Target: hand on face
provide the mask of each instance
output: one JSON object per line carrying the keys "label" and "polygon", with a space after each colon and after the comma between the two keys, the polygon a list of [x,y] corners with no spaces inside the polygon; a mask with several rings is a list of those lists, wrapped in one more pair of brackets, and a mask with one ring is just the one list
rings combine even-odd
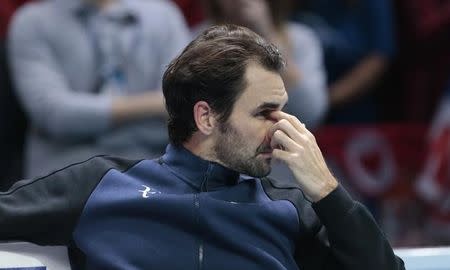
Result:
{"label": "hand on face", "polygon": [[271,128],[268,135],[271,140],[271,146],[273,150],[272,156],[286,163],[296,179],[304,193],[311,201],[318,201],[327,195],[337,187],[338,183],[331,173],[327,166],[315,139],[311,132],[295,117],[281,111],[276,111],[271,114],[272,118],[277,121]]}

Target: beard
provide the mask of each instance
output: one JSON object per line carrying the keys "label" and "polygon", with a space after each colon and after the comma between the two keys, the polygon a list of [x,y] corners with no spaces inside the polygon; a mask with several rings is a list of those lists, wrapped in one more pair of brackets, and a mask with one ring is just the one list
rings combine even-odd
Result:
{"label": "beard", "polygon": [[270,166],[271,159],[258,156],[259,154],[264,153],[271,152],[272,150],[270,146],[263,143],[255,149],[251,149],[252,142],[252,138],[245,139],[232,125],[227,122],[220,124],[219,129],[220,133],[214,147],[215,155],[219,162],[225,166],[240,173],[259,178],[259,177],[263,177],[269,174],[271,170],[271,164]]}

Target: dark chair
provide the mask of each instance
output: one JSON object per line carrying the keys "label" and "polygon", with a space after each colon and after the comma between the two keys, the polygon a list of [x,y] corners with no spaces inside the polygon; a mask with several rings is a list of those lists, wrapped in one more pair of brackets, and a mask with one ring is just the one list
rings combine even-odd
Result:
{"label": "dark chair", "polygon": [[14,182],[22,177],[22,167],[25,131],[27,125],[25,115],[15,95],[9,72],[7,60],[7,55],[5,41],[1,41],[0,48],[0,151],[1,155],[0,162],[0,190],[4,190],[10,187]]}

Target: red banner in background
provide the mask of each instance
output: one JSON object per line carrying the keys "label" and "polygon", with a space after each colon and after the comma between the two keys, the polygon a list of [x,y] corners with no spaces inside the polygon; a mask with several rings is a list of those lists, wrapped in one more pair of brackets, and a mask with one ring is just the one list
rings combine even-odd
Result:
{"label": "red banner in background", "polygon": [[339,179],[350,185],[361,196],[372,198],[382,198],[392,196],[409,196],[412,189],[412,183],[419,172],[425,159],[425,137],[427,130],[426,125],[401,125],[347,126],[325,127],[316,132],[316,138],[327,160],[331,165],[337,177],[344,178]]}
{"label": "red banner in background", "polygon": [[370,207],[394,246],[422,246],[427,245],[450,244],[450,139],[450,127],[448,133],[442,132],[446,129],[440,129],[439,136],[430,136],[430,129],[425,125],[388,124],[369,126],[329,126],[321,128],[315,134],[317,140],[329,165],[340,182],[358,199],[366,202],[370,201]]}

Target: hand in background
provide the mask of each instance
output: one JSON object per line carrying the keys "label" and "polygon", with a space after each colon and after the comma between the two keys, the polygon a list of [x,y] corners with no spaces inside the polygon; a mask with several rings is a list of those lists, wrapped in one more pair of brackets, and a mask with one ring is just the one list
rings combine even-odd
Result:
{"label": "hand in background", "polygon": [[140,94],[128,96],[124,96],[116,97],[113,102],[112,109],[113,121],[117,124],[150,117],[166,117],[167,113],[165,107],[164,99],[163,95],[161,91],[147,91],[147,92]]}

